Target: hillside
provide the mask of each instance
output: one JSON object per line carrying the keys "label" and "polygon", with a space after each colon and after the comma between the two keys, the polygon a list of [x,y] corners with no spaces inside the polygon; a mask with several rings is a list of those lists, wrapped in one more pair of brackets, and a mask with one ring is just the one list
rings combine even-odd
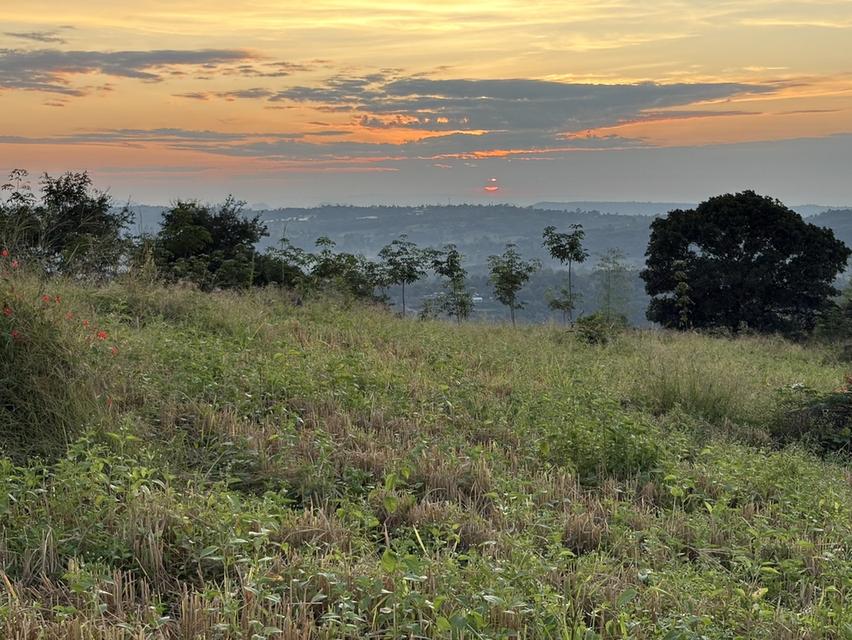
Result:
{"label": "hillside", "polygon": [[281,293],[205,294],[135,281],[95,288],[15,276],[9,314],[0,315],[0,416],[5,427],[0,519],[3,533],[0,638],[18,639],[339,638],[844,638],[852,627],[852,477],[847,458],[823,459],[799,447],[776,448],[771,433],[787,397],[837,388],[846,372],[829,351],[761,338],[726,339],[652,332],[627,333],[606,344],[591,344],[554,325],[523,328],[401,320],[380,309],[321,299],[295,306]]}

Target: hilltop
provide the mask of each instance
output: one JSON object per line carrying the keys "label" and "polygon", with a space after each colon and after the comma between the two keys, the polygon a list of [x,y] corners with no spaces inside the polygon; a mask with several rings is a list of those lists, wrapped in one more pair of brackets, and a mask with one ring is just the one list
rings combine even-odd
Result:
{"label": "hilltop", "polygon": [[729,339],[633,330],[593,344],[580,334],[550,325],[522,328],[398,319],[383,309],[327,297],[298,302],[275,290],[210,294],[130,280],[99,287],[17,276],[15,308],[3,324],[0,406],[5,430],[0,519],[5,586],[0,594],[0,635],[11,640],[234,638],[840,638],[852,624],[852,485],[848,461],[779,440],[790,404],[841,386],[846,369],[830,350],[767,338]]}

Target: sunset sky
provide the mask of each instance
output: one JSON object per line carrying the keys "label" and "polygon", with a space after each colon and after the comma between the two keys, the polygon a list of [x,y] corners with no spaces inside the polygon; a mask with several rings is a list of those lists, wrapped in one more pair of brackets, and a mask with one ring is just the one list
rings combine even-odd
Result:
{"label": "sunset sky", "polygon": [[158,204],[181,196],[215,200],[231,192],[251,203],[275,204],[507,201],[526,204],[545,199],[699,200],[716,193],[752,188],[792,203],[852,204],[852,1],[721,0],[597,1],[513,1],[243,0],[29,0],[0,7],[0,171],[22,166],[34,174],[85,168],[117,197]]}

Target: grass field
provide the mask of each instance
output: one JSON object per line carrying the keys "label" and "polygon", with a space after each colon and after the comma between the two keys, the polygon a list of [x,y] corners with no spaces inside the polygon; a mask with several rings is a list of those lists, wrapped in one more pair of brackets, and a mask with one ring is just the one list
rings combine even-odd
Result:
{"label": "grass field", "polygon": [[799,346],[771,337],[730,339],[652,332],[627,333],[604,345],[588,345],[560,326],[508,327],[402,320],[381,309],[325,299],[294,307],[281,293],[208,294],[135,282],[90,287],[18,277],[5,285],[9,315],[0,316],[0,415],[6,435],[0,480],[0,637],[12,640],[50,639],[479,638],[851,639],[852,635],[852,473],[847,458],[821,458],[802,447],[772,447],[771,426],[800,388],[829,392],[841,385],[847,371],[826,348]]}

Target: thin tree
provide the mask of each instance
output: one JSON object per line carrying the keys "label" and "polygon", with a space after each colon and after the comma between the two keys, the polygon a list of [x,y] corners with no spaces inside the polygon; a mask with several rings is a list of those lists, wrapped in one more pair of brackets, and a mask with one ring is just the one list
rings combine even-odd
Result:
{"label": "thin tree", "polygon": [[378,255],[382,260],[387,282],[401,287],[402,317],[406,316],[406,285],[414,283],[426,275],[426,269],[428,257],[428,253],[418,248],[416,244],[408,240],[407,235],[403,233],[399,238],[382,248]]}
{"label": "thin tree", "polygon": [[595,268],[594,275],[598,284],[600,312],[607,321],[612,321],[623,312],[623,308],[626,302],[626,292],[628,284],[628,269],[624,262],[625,256],[621,250],[611,248],[601,255]]}
{"label": "thin tree", "polygon": [[557,232],[555,225],[546,227],[543,232],[543,244],[548,250],[551,256],[562,264],[568,264],[567,288],[562,289],[559,296],[552,298],[549,303],[552,309],[562,310],[564,320],[567,316],[568,321],[572,321],[572,315],[578,296],[573,292],[572,263],[583,263],[590,254],[582,247],[582,242],[585,236],[585,232],[581,224],[570,224],[571,232]]}
{"label": "thin tree", "polygon": [[532,274],[540,269],[540,264],[537,260],[525,261],[518,252],[515,245],[510,243],[502,255],[492,255],[487,258],[490,269],[490,278],[494,288],[496,298],[509,308],[512,326],[515,327],[515,310],[523,308],[524,303],[518,300],[517,295]]}
{"label": "thin tree", "polygon": [[444,279],[444,291],[437,301],[437,308],[455,319],[459,324],[470,315],[473,309],[473,302],[471,294],[467,287],[467,271],[462,267],[463,256],[454,244],[445,245],[443,251],[432,253],[432,268],[436,274]]}

